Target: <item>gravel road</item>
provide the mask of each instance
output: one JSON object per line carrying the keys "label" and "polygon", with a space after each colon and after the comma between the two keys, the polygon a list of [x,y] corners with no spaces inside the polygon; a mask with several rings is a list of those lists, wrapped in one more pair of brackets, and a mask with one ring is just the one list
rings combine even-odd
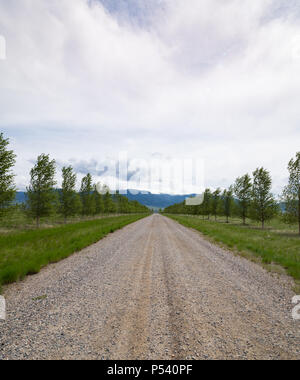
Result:
{"label": "gravel road", "polygon": [[210,359],[300,359],[300,321],[293,321],[291,315],[293,294],[289,280],[271,275],[259,266],[233,254],[208,242],[198,233],[162,216],[154,215],[128,226],[110,235],[96,244],[59,263],[47,267],[39,273],[4,289],[7,305],[7,321],[0,321],[0,359]]}

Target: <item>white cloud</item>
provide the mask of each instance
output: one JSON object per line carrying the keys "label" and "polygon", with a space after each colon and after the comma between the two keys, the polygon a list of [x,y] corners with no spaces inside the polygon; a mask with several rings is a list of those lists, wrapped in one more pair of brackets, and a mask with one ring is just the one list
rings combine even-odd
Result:
{"label": "white cloud", "polygon": [[300,27],[296,17],[299,6],[293,2],[293,8],[286,9],[285,3],[271,0],[201,0],[162,0],[163,7],[155,10],[146,25],[131,23],[130,18],[118,17],[118,10],[109,13],[99,2],[82,0],[9,0],[0,0],[0,34],[5,37],[7,44],[7,61],[0,61],[0,129],[13,138],[13,144],[19,156],[17,168],[19,186],[24,188],[31,159],[41,152],[48,152],[62,162],[95,160],[100,162],[111,156],[117,158],[119,150],[127,150],[131,157],[148,158],[155,151],[171,157],[199,156],[205,160],[207,185],[229,185],[236,177],[263,164],[272,171],[275,181],[275,190],[279,191],[286,177],[286,163],[299,148],[300,52]]}

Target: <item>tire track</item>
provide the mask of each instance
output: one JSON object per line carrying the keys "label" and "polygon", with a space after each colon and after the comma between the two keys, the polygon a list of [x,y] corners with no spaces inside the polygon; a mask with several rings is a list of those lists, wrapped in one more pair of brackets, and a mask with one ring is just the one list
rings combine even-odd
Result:
{"label": "tire track", "polygon": [[[28,277],[22,282],[7,287],[5,292],[8,308],[8,320],[0,323],[0,359],[219,359],[300,359],[300,337],[299,324],[291,319],[291,300],[294,294],[290,289],[288,281],[276,279],[255,264],[235,256],[203,239],[200,234],[162,216],[154,215],[114,233],[98,243],[56,264],[49,266],[36,275]],[[44,293],[47,297],[39,301],[32,300]]]}

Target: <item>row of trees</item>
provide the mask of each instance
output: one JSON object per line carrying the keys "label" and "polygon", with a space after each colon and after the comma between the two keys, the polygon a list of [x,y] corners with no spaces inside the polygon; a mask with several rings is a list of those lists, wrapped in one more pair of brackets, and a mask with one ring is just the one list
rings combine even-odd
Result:
{"label": "row of trees", "polygon": [[[295,159],[291,160],[288,165],[289,175],[289,182],[282,193],[281,202],[277,201],[271,192],[272,186],[272,179],[270,173],[263,168],[259,168],[254,171],[252,177],[248,174],[238,178],[232,186],[222,192],[219,188],[213,192],[209,189],[205,190],[203,203],[198,206],[187,206],[183,203],[170,206],[164,210],[168,213],[201,215],[209,220],[212,215],[217,220],[217,216],[225,216],[228,224],[230,217],[236,216],[240,217],[245,225],[247,218],[261,222],[263,229],[266,222],[282,211],[283,218],[287,223],[299,223],[299,235],[300,233],[300,152],[298,152]],[[282,202],[283,210],[279,207]]]}
{"label": "row of trees", "polygon": [[[88,174],[82,179],[80,191],[76,192],[76,186],[77,178],[72,167],[70,166],[62,168],[62,185],[61,189],[55,189],[56,183],[55,179],[56,171],[56,165],[55,160],[51,160],[48,155],[43,154],[39,156],[35,165],[30,172],[30,183],[26,195],[26,202],[24,206],[24,211],[35,219],[39,227],[41,217],[49,216],[54,213],[62,214],[66,223],[68,218],[77,215],[90,216],[94,216],[102,214],[123,213],[140,213],[149,212],[149,209],[136,201],[129,201],[128,198],[119,194],[111,195],[108,190],[103,194],[99,193],[93,181],[91,174]],[[16,191],[12,169],[15,164],[16,157],[13,151],[8,150],[9,140],[4,138],[2,132],[0,135],[0,211],[2,215],[9,207],[15,199]]]}
{"label": "row of trees", "polygon": [[54,160],[50,160],[49,156],[43,154],[38,157],[36,164],[30,173],[31,178],[29,187],[27,189],[27,194],[26,211],[37,220],[37,225],[39,225],[40,217],[49,215],[57,210],[64,218],[66,223],[68,217],[80,214],[84,216],[93,216],[101,214],[126,213],[136,213],[149,211],[146,207],[135,201],[130,201],[125,197],[118,194],[112,196],[108,190],[103,194],[99,193],[96,186],[93,182],[91,174],[87,174],[81,181],[81,187],[79,192],[76,191],[76,183],[77,179],[72,167],[70,166],[62,168],[62,185],[61,189],[55,189],[56,184],[55,179],[56,165]]}

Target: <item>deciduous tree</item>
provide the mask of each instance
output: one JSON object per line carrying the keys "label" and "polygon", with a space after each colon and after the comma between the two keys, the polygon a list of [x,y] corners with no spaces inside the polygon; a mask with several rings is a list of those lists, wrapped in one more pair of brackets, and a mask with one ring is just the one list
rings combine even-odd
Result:
{"label": "deciduous tree", "polygon": [[272,185],[272,181],[271,176],[269,172],[263,168],[257,168],[253,173],[252,199],[250,212],[251,214],[251,218],[255,220],[260,221],[263,229],[266,221],[272,218],[276,213],[278,209],[276,202],[271,192]]}
{"label": "deciduous tree", "polygon": [[27,189],[27,209],[30,215],[31,215],[36,219],[37,227],[39,227],[40,222],[40,218],[44,216],[49,216],[53,212],[54,212],[57,205],[57,194],[54,190],[54,186],[56,185],[55,177],[55,173],[56,167],[55,160],[50,160],[49,155],[42,154],[37,158],[37,162],[33,168],[30,173],[31,178],[29,187]]}
{"label": "deciduous tree", "polygon": [[212,213],[215,217],[215,220],[217,220],[218,210],[219,212],[220,199],[221,189],[219,188],[212,193],[211,201],[211,205]]}
{"label": "deciduous tree", "polygon": [[62,171],[62,175],[63,179],[61,192],[60,195],[60,213],[64,216],[65,224],[68,217],[73,216],[79,213],[81,209],[81,202],[80,198],[77,193],[75,188],[76,184],[76,175],[73,171],[73,169],[70,165],[69,167],[63,167]]}
{"label": "deciduous tree", "polygon": [[0,133],[0,214],[4,214],[3,213],[15,198],[15,192],[16,192],[13,179],[15,178],[11,170],[15,164],[15,160],[16,156],[12,150],[8,150],[7,148],[9,144],[9,140],[4,138],[3,133]]}
{"label": "deciduous tree", "polygon": [[90,173],[88,173],[82,180],[81,186],[80,193],[82,204],[82,214],[86,216],[95,214],[95,201],[93,195],[93,190],[92,177]]}
{"label": "deciduous tree", "polygon": [[298,152],[295,159],[291,159],[288,165],[289,177],[289,182],[283,193],[283,197],[285,205],[285,219],[289,222],[294,222],[298,223],[299,227],[299,236],[300,234],[300,152]]}
{"label": "deciduous tree", "polygon": [[237,178],[237,179],[234,186],[234,192],[237,198],[238,202],[238,210],[239,214],[241,217],[245,226],[246,222],[246,218],[248,217],[248,213],[251,202],[252,192],[252,185],[250,176],[247,174],[242,177]]}
{"label": "deciduous tree", "polygon": [[105,213],[115,213],[116,211],[116,206],[109,191],[107,191],[104,196],[104,207]]}
{"label": "deciduous tree", "polygon": [[202,205],[203,215],[203,216],[206,215],[209,221],[212,208],[212,195],[210,189],[206,189],[204,195],[204,200]]}
{"label": "deciduous tree", "polygon": [[103,214],[104,212],[104,203],[102,194],[99,193],[97,189],[96,185],[94,185],[94,190],[93,194],[95,207],[95,213],[96,215]]}
{"label": "deciduous tree", "polygon": [[223,195],[222,193],[223,211],[226,218],[226,223],[229,223],[229,219],[232,215],[233,203],[234,203],[233,194],[233,187],[231,186],[228,190],[224,190]]}

